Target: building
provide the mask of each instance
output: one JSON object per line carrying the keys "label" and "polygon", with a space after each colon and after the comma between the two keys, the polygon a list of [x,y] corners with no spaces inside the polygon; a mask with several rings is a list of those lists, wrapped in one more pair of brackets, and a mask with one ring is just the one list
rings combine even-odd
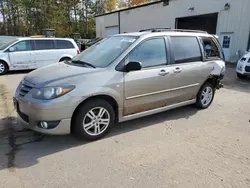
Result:
{"label": "building", "polygon": [[193,29],[204,30],[209,32],[209,33],[218,35],[221,43],[222,44],[227,61],[232,62],[236,62],[240,56],[250,48],[250,0],[164,0],[119,10],[96,16],[96,33],[97,37],[106,37],[118,33],[133,32],[149,28],[160,28]]}

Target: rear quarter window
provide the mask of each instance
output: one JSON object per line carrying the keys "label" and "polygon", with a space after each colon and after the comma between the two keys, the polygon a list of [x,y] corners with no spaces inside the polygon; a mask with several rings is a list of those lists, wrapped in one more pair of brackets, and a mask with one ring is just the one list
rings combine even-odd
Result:
{"label": "rear quarter window", "polygon": [[200,37],[201,44],[202,44],[206,59],[223,59],[222,54],[219,49],[220,49],[216,44],[213,38],[211,37]]}
{"label": "rear quarter window", "polygon": [[72,43],[72,42],[65,40],[57,40],[55,41],[56,43],[56,49],[71,49],[75,48],[73,44]]}
{"label": "rear quarter window", "polygon": [[193,62],[202,61],[202,57],[200,47],[198,41],[196,37],[182,36],[173,36],[175,37],[171,37],[171,41],[172,47],[174,53],[175,63],[177,64],[182,63],[186,63]]}

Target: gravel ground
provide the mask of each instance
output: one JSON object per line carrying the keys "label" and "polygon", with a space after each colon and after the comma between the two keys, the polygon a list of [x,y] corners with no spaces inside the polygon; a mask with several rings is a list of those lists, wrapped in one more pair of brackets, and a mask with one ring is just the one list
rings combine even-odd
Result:
{"label": "gravel ground", "polygon": [[0,188],[32,188],[49,187],[80,188],[84,187],[91,188],[124,188],[134,188],[181,187],[185,188],[204,187],[218,188],[250,187],[250,99],[250,80],[240,81],[235,76],[235,67],[227,68],[227,75],[224,81],[225,87],[217,92],[212,106],[205,110],[198,110],[192,106],[188,106],[136,120],[116,125],[109,135],[103,139],[95,142],[87,143],[77,141],[70,136],[41,136],[29,131],[22,131],[16,121],[15,114],[12,104],[12,96],[17,85],[25,73],[16,72],[0,77]]}

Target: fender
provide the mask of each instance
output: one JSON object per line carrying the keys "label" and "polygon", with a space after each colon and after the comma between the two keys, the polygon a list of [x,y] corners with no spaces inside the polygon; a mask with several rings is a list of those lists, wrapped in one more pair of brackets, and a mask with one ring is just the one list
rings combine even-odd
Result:
{"label": "fender", "polygon": [[9,67],[10,71],[11,69],[11,64],[9,60],[9,56],[8,53],[2,53],[0,59],[0,61],[2,61],[6,62]]}
{"label": "fender", "polygon": [[[115,100],[118,106],[118,108],[122,106],[123,106],[123,96],[121,96],[119,92],[111,88],[97,87],[95,89],[91,90],[93,92],[84,93],[82,97],[82,100],[80,100],[78,105],[80,104],[89,98],[101,95],[103,95],[111,97]],[[73,95],[70,93],[71,96],[75,96]]]}

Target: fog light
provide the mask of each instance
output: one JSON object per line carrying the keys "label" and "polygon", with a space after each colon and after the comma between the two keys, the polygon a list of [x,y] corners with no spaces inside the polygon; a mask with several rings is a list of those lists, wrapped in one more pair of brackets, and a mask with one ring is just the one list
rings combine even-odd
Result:
{"label": "fog light", "polygon": [[39,128],[46,129],[52,129],[58,126],[60,122],[61,121],[41,121],[40,122],[39,121],[37,125]]}
{"label": "fog light", "polygon": [[48,128],[48,123],[46,122],[40,122],[40,124],[41,128],[46,129]]}

